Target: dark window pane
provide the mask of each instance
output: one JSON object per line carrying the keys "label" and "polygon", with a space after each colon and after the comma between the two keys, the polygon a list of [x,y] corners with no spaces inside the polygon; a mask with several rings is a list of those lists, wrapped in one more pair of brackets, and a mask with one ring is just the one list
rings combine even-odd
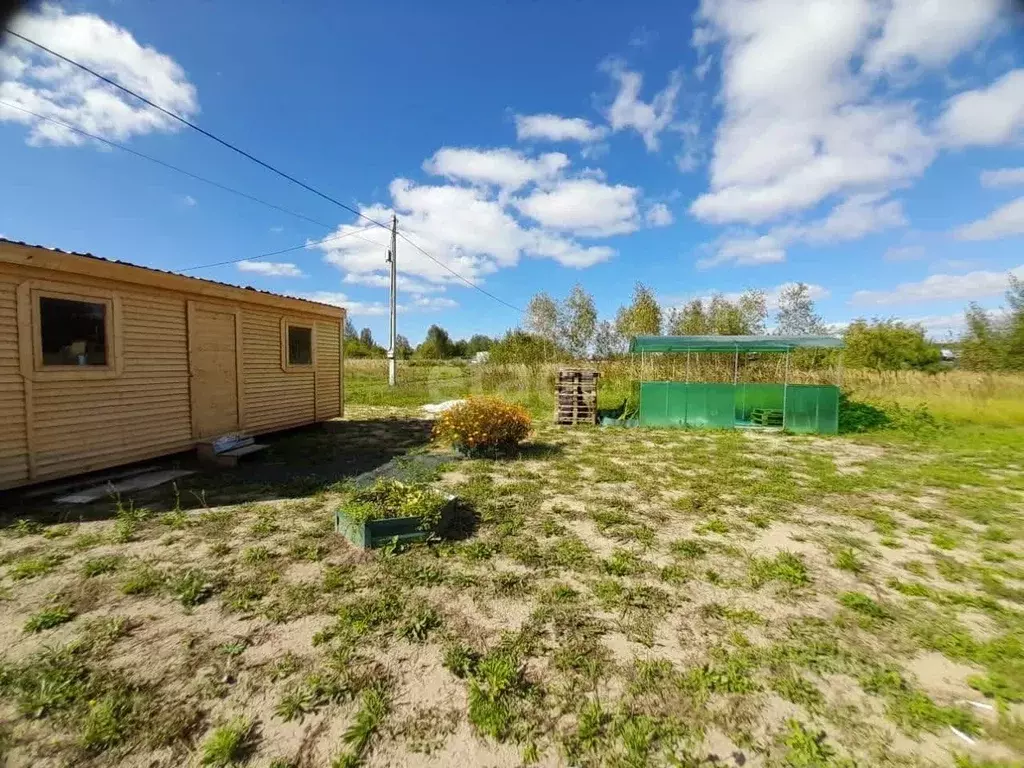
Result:
{"label": "dark window pane", "polygon": [[312,329],[293,326],[288,326],[288,360],[290,365],[312,365]]}
{"label": "dark window pane", "polygon": [[81,366],[90,365],[103,366],[107,364],[105,329],[105,314],[107,308],[105,304],[44,297],[40,297],[40,312],[43,364],[49,366]]}

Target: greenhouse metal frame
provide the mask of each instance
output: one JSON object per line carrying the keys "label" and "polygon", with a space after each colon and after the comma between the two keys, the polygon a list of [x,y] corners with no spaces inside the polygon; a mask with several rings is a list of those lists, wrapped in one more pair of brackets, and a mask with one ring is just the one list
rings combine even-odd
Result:
{"label": "greenhouse metal frame", "polygon": [[[630,353],[640,354],[640,391],[639,422],[641,426],[679,426],[713,428],[777,429],[797,433],[835,434],[838,429],[839,385],[841,381],[841,352],[836,385],[790,384],[790,358],[793,351],[800,349],[843,349],[842,339],[828,336],[637,336],[630,342]],[[783,383],[754,383],[739,381],[740,355],[753,352],[785,354],[785,373]],[[702,352],[720,354],[732,353],[734,358],[733,383],[702,383],[690,381],[690,360],[692,354]],[[648,381],[643,378],[647,356],[665,353],[686,354],[685,381]]]}

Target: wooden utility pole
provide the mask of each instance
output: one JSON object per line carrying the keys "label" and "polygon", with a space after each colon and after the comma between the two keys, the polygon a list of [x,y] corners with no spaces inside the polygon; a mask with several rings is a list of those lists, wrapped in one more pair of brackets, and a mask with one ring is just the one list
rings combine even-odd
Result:
{"label": "wooden utility pole", "polygon": [[396,323],[397,315],[396,311],[397,305],[397,216],[393,214],[391,233],[391,242],[387,260],[390,264],[390,327],[388,357],[388,380],[389,386],[396,386],[396,340],[397,330]]}

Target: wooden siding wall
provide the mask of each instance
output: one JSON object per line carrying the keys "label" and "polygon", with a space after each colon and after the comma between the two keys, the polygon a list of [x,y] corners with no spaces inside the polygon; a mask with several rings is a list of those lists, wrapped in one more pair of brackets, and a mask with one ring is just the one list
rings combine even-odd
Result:
{"label": "wooden siding wall", "polygon": [[[338,382],[340,360],[339,343],[340,323],[271,311],[261,311],[247,308],[243,313],[243,333],[244,407],[243,429],[248,432],[260,432],[297,426],[340,415],[340,387]],[[284,370],[282,366],[281,317],[294,324],[316,326],[316,368]]]}
{"label": "wooden siding wall", "polygon": [[192,445],[187,352],[187,329],[184,297],[118,290],[122,309],[123,372],[115,378],[87,380],[35,381],[32,392],[32,444],[36,480],[75,474],[189,449]]}
{"label": "wooden siding wall", "polygon": [[338,322],[318,321],[316,328],[317,347],[316,412],[318,420],[339,417],[342,412],[341,405],[340,360],[341,328]]}
{"label": "wooden siding wall", "polygon": [[[0,489],[102,469],[192,449],[193,444],[189,381],[187,302],[194,296],[172,291],[0,265]],[[231,307],[242,306],[243,431],[253,434],[302,425],[338,416],[341,412],[340,381],[340,321],[297,314],[284,314],[278,309],[237,303],[216,302]],[[28,281],[57,281],[66,286],[101,287],[117,294],[121,319],[115,331],[122,354],[118,375],[109,378],[65,379],[40,377],[28,381],[22,376],[19,355],[18,286]],[[316,370],[282,370],[281,318],[316,327]]]}
{"label": "wooden siding wall", "polygon": [[28,481],[26,417],[24,385],[20,371],[17,326],[17,279],[12,275],[0,273],[0,488],[9,487]]}

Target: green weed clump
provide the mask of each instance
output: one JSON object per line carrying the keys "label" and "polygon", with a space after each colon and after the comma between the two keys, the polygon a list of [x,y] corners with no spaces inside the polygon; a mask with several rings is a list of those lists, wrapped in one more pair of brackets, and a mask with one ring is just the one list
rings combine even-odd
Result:
{"label": "green weed clump", "polygon": [[752,558],[749,567],[749,578],[753,587],[758,588],[772,581],[776,581],[792,587],[800,587],[809,584],[811,580],[806,565],[800,555],[788,552],[781,552],[773,558]]}
{"label": "green weed clump", "polygon": [[839,405],[838,426],[839,433],[859,433],[886,430],[902,432],[914,435],[919,435],[938,432],[946,428],[945,424],[933,415],[927,405],[920,403],[912,407],[907,407],[891,401],[856,401],[850,398],[849,394],[845,392],[840,395]]}
{"label": "green weed clump", "polygon": [[252,721],[238,718],[214,729],[203,743],[201,750],[201,764],[213,768],[228,768],[243,761],[254,747],[255,725]]}
{"label": "green weed clump", "polygon": [[53,628],[70,621],[75,617],[75,612],[67,606],[61,605],[46,608],[30,616],[25,625],[24,630],[27,633],[34,633]]}
{"label": "green weed clump", "polygon": [[43,556],[26,558],[16,561],[8,570],[8,574],[12,580],[17,581],[33,579],[51,572],[63,561],[65,557],[55,554],[48,554]]}
{"label": "green weed clump", "polygon": [[361,764],[363,756],[373,737],[381,727],[390,711],[391,705],[391,692],[384,682],[378,682],[363,691],[359,710],[354,721],[344,733],[343,739],[350,749],[332,761],[332,768],[353,768]]}

